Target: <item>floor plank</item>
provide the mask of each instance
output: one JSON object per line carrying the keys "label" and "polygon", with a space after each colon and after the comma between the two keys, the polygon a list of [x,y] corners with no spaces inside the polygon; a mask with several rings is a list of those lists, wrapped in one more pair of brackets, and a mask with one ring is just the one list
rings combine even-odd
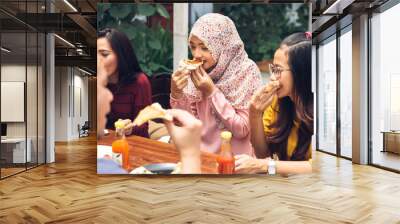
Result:
{"label": "floor plank", "polygon": [[391,169],[400,170],[400,154],[398,154],[390,152],[382,152],[378,150],[377,150],[373,152],[373,156],[372,160],[374,164],[391,168]]}
{"label": "floor plank", "polygon": [[0,181],[0,223],[386,223],[400,223],[400,175],[369,166],[356,165],[347,160],[341,159],[319,152],[314,152],[313,159],[314,173],[307,175],[295,175],[287,177],[247,176],[225,177],[204,177],[198,176],[168,177],[101,176],[96,174],[96,138],[91,137],[68,143],[56,143],[56,163],[42,166]]}

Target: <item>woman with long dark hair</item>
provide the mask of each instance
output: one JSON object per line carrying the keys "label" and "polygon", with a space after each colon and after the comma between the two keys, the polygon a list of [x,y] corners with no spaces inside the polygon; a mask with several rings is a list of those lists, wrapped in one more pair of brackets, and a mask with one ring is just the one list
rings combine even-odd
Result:
{"label": "woman with long dark hair", "polygon": [[270,66],[271,80],[268,84],[257,92],[252,98],[249,109],[249,118],[251,130],[251,142],[257,158],[253,158],[246,155],[237,155],[236,168],[237,173],[254,173],[261,172],[280,173],[284,174],[289,173],[306,173],[311,172],[311,140],[313,133],[313,94],[311,88],[311,33],[296,33],[289,36],[284,39],[275,53],[273,62]]}
{"label": "woman with long dark hair", "polygon": [[[114,99],[111,105],[111,110],[107,117],[106,129],[114,129],[114,123],[119,119],[128,119],[133,120],[137,115],[141,109],[151,104],[151,85],[146,75],[141,69],[133,48],[127,36],[123,33],[115,29],[107,28],[106,29],[99,31],[97,39],[97,63],[101,64],[104,71],[108,76],[108,83],[107,87],[113,95]],[[130,130],[126,130],[126,134],[133,134],[145,137],[148,137],[148,124],[146,123],[141,126],[135,127]]]}

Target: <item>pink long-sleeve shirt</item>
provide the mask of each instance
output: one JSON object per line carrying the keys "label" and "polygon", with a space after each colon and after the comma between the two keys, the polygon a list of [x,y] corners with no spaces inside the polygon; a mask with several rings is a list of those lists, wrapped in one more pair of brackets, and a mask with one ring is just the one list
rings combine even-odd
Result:
{"label": "pink long-sleeve shirt", "polygon": [[[235,109],[225,97],[223,93],[217,89],[207,98],[203,99],[199,102],[190,102],[184,97],[175,100],[171,95],[170,100],[170,104],[172,108],[185,110],[191,113],[203,123],[203,127],[201,139],[201,150],[202,150],[214,153],[218,153],[220,149],[221,141],[220,133],[225,130],[230,131],[233,136],[231,142],[232,150],[235,155],[242,154],[247,154],[253,156],[253,149],[250,142],[250,129],[248,115],[249,117],[248,109]],[[218,117],[222,124],[219,128],[216,117]]]}

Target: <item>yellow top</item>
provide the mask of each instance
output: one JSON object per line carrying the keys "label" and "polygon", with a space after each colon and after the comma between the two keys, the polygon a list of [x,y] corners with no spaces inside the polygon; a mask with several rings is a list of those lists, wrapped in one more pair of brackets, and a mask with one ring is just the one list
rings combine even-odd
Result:
{"label": "yellow top", "polygon": [[225,140],[229,140],[228,141],[232,138],[232,133],[228,131],[224,131],[222,132],[221,133],[221,138]]}
{"label": "yellow top", "polygon": [[[278,103],[278,99],[279,98],[275,97],[271,105],[264,111],[263,118],[264,134],[266,135],[270,133],[271,133],[271,129],[269,127],[277,118],[279,112]],[[292,155],[297,145],[298,139],[298,130],[300,125],[298,121],[294,121],[294,125],[292,128],[288,138],[287,147],[287,156],[289,159]],[[306,156],[309,160],[311,163],[311,154],[312,152],[311,145],[310,143],[309,149]]]}

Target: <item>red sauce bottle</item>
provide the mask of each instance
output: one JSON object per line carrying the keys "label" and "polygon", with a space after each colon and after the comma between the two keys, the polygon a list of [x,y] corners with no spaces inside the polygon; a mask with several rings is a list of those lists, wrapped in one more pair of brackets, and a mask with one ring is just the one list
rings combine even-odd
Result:
{"label": "red sauce bottle", "polygon": [[218,173],[221,174],[234,174],[235,172],[235,161],[234,156],[231,150],[231,145],[230,143],[232,136],[231,132],[227,131],[223,131],[221,134],[221,141],[222,139],[220,153],[217,157],[218,169]]}
{"label": "red sauce bottle", "polygon": [[112,144],[113,159],[120,165],[121,165],[123,169],[128,170],[130,169],[129,158],[129,146],[128,142],[125,137],[125,134],[123,128],[123,123],[122,125],[117,122],[116,121],[115,127],[116,125],[116,135],[118,136],[118,140],[115,140]]}

